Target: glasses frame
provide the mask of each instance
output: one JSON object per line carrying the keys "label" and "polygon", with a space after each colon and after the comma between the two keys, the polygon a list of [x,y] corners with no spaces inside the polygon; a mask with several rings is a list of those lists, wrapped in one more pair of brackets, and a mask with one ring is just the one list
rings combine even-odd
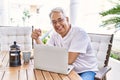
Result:
{"label": "glasses frame", "polygon": [[58,18],[57,20],[53,20],[51,21],[53,25],[56,25],[57,23],[62,24],[64,22],[65,18]]}

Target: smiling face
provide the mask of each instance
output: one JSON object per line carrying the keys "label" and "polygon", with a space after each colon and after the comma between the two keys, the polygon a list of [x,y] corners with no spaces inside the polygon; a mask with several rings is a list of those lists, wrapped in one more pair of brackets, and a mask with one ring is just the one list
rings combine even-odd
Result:
{"label": "smiling face", "polygon": [[51,16],[50,17],[54,28],[57,33],[58,33],[63,37],[67,34],[70,28],[69,22],[68,21],[68,17],[66,17],[60,12],[52,12]]}

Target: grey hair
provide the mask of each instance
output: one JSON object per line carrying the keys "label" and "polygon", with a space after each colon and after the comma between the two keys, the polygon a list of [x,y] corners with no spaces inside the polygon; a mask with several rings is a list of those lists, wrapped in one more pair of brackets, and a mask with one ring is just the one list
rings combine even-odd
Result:
{"label": "grey hair", "polygon": [[51,18],[51,14],[54,12],[61,12],[66,18],[66,15],[64,11],[61,7],[57,7],[53,9],[52,9],[49,15],[50,19]]}

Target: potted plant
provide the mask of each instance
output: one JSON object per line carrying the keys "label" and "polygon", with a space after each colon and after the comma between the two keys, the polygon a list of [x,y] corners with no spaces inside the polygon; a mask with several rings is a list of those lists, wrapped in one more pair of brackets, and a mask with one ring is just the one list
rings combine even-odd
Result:
{"label": "potted plant", "polygon": [[23,17],[22,18],[24,26],[26,21],[26,20],[30,18],[31,16],[29,11],[28,10],[24,10],[23,13]]}
{"label": "potted plant", "polygon": [[100,15],[102,15],[104,17],[109,17],[107,19],[102,21],[103,25],[102,23],[102,26],[106,26],[112,24],[114,25],[114,29],[115,27],[116,29],[120,27],[120,0],[119,0],[115,3],[116,5],[114,7],[108,10],[101,12]]}

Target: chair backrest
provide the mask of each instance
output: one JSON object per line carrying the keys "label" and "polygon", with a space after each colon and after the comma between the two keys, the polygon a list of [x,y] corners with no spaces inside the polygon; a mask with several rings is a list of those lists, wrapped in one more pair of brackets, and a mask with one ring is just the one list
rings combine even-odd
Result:
{"label": "chair backrest", "polygon": [[89,37],[90,37],[93,48],[94,51],[97,57],[98,61],[98,67],[100,68],[104,67],[108,65],[109,58],[112,45],[113,38],[113,34],[104,34],[92,33],[88,33]]}
{"label": "chair backrest", "polygon": [[10,50],[10,46],[13,45],[13,42],[16,41],[18,45],[19,45],[21,50],[32,50],[32,42],[31,35],[33,27],[11,27],[7,26],[9,27],[0,27],[0,39],[1,37],[0,43],[1,47],[1,51],[5,51],[8,50],[6,51]]}

